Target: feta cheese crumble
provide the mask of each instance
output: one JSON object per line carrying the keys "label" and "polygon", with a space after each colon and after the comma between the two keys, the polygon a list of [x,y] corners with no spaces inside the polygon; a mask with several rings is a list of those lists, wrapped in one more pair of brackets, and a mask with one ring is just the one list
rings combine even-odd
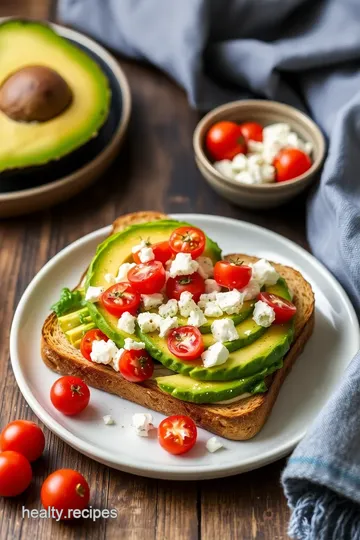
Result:
{"label": "feta cheese crumble", "polygon": [[241,291],[241,292],[244,296],[244,301],[247,301],[252,300],[258,296],[260,292],[260,286],[259,282],[252,278],[251,278],[249,282]]}
{"label": "feta cheese crumble", "polygon": [[271,326],[275,319],[275,313],[272,307],[266,303],[262,301],[258,301],[255,305],[253,315],[253,319],[258,325],[266,328]]}
{"label": "feta cheese crumble", "polygon": [[229,356],[229,352],[227,348],[220,342],[216,342],[216,343],[210,346],[207,350],[202,353],[201,358],[202,358],[204,367],[208,368],[224,364],[227,360]]}
{"label": "feta cheese crumble", "polygon": [[140,244],[138,244],[132,247],[132,253],[136,253],[141,251],[141,249],[148,247],[148,243],[146,241],[142,240],[141,240]]}
{"label": "feta cheese crumble", "polygon": [[209,257],[203,256],[199,256],[196,260],[196,261],[199,265],[198,272],[203,278],[203,279],[207,279],[213,277],[214,273],[214,266],[212,261]]}
{"label": "feta cheese crumble", "polygon": [[216,437],[215,436],[208,439],[208,441],[206,443],[206,449],[211,453],[213,453],[224,447],[220,440]]}
{"label": "feta cheese crumble", "polygon": [[159,336],[163,338],[167,336],[171,329],[176,328],[178,325],[178,321],[177,317],[167,317],[163,319],[160,319],[159,326]]}
{"label": "feta cheese crumble", "polygon": [[187,324],[191,326],[199,327],[206,323],[208,321],[207,320],[204,314],[198,306],[197,308],[191,311],[189,316],[188,319]]}
{"label": "feta cheese crumble", "polygon": [[149,295],[145,294],[141,294],[141,299],[145,310],[150,310],[157,307],[161,305],[164,299],[163,295],[160,293],[155,293]]}
{"label": "feta cheese crumble", "polygon": [[204,308],[206,307],[207,303],[212,301],[216,301],[216,291],[213,291],[213,292],[201,294],[200,297],[198,304],[199,307],[203,309]]}
{"label": "feta cheese crumble", "polygon": [[216,302],[217,301],[210,301],[205,304],[204,312],[205,316],[216,318],[214,317],[220,317],[224,314],[222,310]]}
{"label": "feta cheese crumble", "polygon": [[116,279],[114,275],[110,273],[106,273],[104,277],[105,281],[110,285],[112,285],[116,283]]}
{"label": "feta cheese crumble", "polygon": [[100,297],[104,291],[104,288],[102,287],[89,286],[86,292],[85,299],[87,301],[93,303],[95,303],[99,301]]}
{"label": "feta cheese crumble", "polygon": [[132,427],[134,427],[137,435],[143,437],[147,437],[150,430],[154,429],[153,420],[153,416],[149,413],[135,413],[132,418]]}
{"label": "feta cheese crumble", "polygon": [[190,275],[197,271],[199,267],[198,261],[192,259],[191,254],[185,253],[177,253],[176,257],[171,263],[169,271],[170,277],[174,278],[178,276],[185,275]]}
{"label": "feta cheese crumble", "polygon": [[124,352],[124,348],[121,348],[117,350],[112,360],[111,364],[114,370],[118,372],[120,371],[119,366],[119,362],[121,357]]}
{"label": "feta cheese crumble", "polygon": [[115,425],[115,422],[111,415],[105,415],[104,417],[103,415],[103,420],[106,426],[107,425]]}
{"label": "feta cheese crumble", "polygon": [[178,301],[178,305],[180,312],[180,314],[184,317],[188,317],[192,311],[196,310],[197,306],[196,304],[192,298],[193,295],[189,292],[187,291],[183,291],[180,296],[180,300]]}
{"label": "feta cheese crumble", "polygon": [[134,340],[130,338],[125,338],[124,347],[124,349],[129,351],[132,350],[140,350],[145,349],[145,345],[143,342],[139,342]]}
{"label": "feta cheese crumble", "polygon": [[146,263],[151,261],[155,259],[155,256],[153,251],[151,247],[144,247],[140,250],[139,254],[139,258],[141,262],[142,263]]}
{"label": "feta cheese crumble", "polygon": [[116,278],[116,282],[128,281],[127,280],[128,272],[137,265],[135,264],[137,263],[123,263],[119,268],[117,277]]}
{"label": "feta cheese crumble", "polygon": [[111,363],[116,354],[118,349],[114,342],[109,339],[108,341],[102,340],[94,340],[92,344],[92,350],[90,354],[91,360],[95,363],[101,363],[106,365]]}
{"label": "feta cheese crumble", "polygon": [[140,313],[137,318],[137,322],[140,328],[141,332],[145,333],[149,333],[154,332],[159,329],[159,326],[161,318],[158,314],[154,313],[144,312],[146,313]]}
{"label": "feta cheese crumble", "polygon": [[233,341],[239,338],[238,332],[237,331],[233,320],[226,318],[216,320],[212,323],[211,328],[212,334],[215,340],[219,342],[224,342]]}
{"label": "feta cheese crumble", "polygon": [[239,313],[243,304],[244,295],[235,289],[228,292],[224,292],[216,293],[216,301],[219,306],[223,312],[227,313],[228,315],[235,314]]}
{"label": "feta cheese crumble", "polygon": [[178,311],[178,303],[176,299],[171,299],[165,304],[163,304],[159,306],[159,315],[162,317],[173,317],[177,315]]}
{"label": "feta cheese crumble", "polygon": [[135,332],[135,325],[136,317],[135,317],[128,312],[124,312],[119,319],[117,325],[118,329],[119,329],[126,333],[130,334],[134,334]]}
{"label": "feta cheese crumble", "polygon": [[266,259],[261,259],[255,263],[250,265],[252,268],[252,279],[258,282],[260,287],[264,286],[264,285],[268,286],[275,285],[279,278],[279,274],[275,269]]}

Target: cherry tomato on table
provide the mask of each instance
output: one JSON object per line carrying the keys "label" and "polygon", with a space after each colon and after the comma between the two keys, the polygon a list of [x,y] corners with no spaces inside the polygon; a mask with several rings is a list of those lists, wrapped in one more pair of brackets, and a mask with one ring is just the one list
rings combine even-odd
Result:
{"label": "cherry tomato on table", "polygon": [[193,274],[186,276],[178,276],[174,278],[169,278],[166,284],[166,294],[169,299],[174,299],[179,300],[182,292],[188,291],[193,295],[193,299],[196,303],[199,301],[201,294],[205,293],[205,282],[198,272],[194,272]]}
{"label": "cherry tomato on table", "polygon": [[252,272],[252,268],[242,263],[242,261],[232,260],[227,261],[223,260],[216,263],[214,269],[214,278],[218,284],[231,289],[241,289],[247,285],[251,278]]}
{"label": "cherry tomato on table", "polygon": [[154,369],[154,364],[152,359],[148,352],[144,349],[140,350],[125,350],[121,356],[119,362],[119,368],[120,372],[125,379],[131,382],[142,382],[152,377]]}
{"label": "cherry tomato on table", "polygon": [[194,227],[188,227],[184,226],[177,229],[172,233],[170,237],[169,244],[171,249],[174,254],[181,253],[186,253],[191,254],[192,258],[195,259],[200,256],[203,252],[205,248],[206,240],[205,234],[199,229]]}
{"label": "cherry tomato on table", "polygon": [[0,454],[0,496],[13,497],[22,493],[30,485],[32,478],[32,470],[29,461],[22,454],[8,449]]}
{"label": "cherry tomato on table", "polygon": [[82,379],[72,376],[65,376],[58,379],[51,388],[50,395],[51,401],[55,408],[64,414],[70,416],[78,414],[87,407],[90,399],[90,392],[88,387]]}
{"label": "cherry tomato on table", "polygon": [[183,326],[171,330],[167,339],[168,348],[173,355],[184,360],[193,360],[199,358],[204,351],[203,337],[197,327],[191,326]]}
{"label": "cherry tomato on table", "polygon": [[233,122],[227,121],[222,121],[213,125],[206,134],[206,148],[211,158],[215,161],[226,159],[232,160],[238,153],[247,153],[247,148],[243,134],[239,125]]}
{"label": "cherry tomato on table", "polygon": [[17,420],[8,424],[1,433],[0,440],[1,451],[6,451],[11,450],[20,453],[30,461],[35,461],[42,455],[45,445],[45,437],[40,427],[33,422],[24,420]]}
{"label": "cherry tomato on table", "polygon": [[250,140],[261,142],[263,141],[263,127],[259,124],[255,122],[248,122],[246,123],[240,124],[240,128],[243,136],[247,143]]}
{"label": "cherry tomato on table", "polygon": [[[169,245],[168,241],[152,244],[149,241],[148,245],[152,248],[154,255],[156,261],[160,261],[164,265],[172,256],[172,252]],[[135,252],[133,255],[133,259],[135,263],[140,264],[141,262],[139,256],[139,252]]]}
{"label": "cherry tomato on table", "polygon": [[275,314],[275,323],[279,324],[284,323],[288,321],[295,315],[297,310],[295,305],[291,302],[277,295],[271,293],[261,292],[258,299],[266,303],[274,310]]}
{"label": "cherry tomato on table", "polygon": [[85,479],[79,472],[69,469],[60,469],[49,475],[44,482],[41,489],[41,500],[43,505],[46,509],[53,508],[58,511],[62,511],[61,519],[67,519],[74,517],[68,510],[83,510],[88,506],[90,495],[89,485]]}
{"label": "cherry tomato on table", "polygon": [[92,346],[94,341],[102,341],[100,340],[108,341],[109,338],[102,332],[98,329],[92,329],[87,332],[83,337],[80,344],[80,350],[82,354],[87,360],[91,360],[90,355],[92,351]]}
{"label": "cherry tomato on table", "polygon": [[197,429],[195,424],[191,418],[183,415],[174,415],[163,420],[160,424],[158,430],[158,439],[161,446],[167,451],[172,454],[177,455],[183,454],[189,451],[195,445],[197,438]]}
{"label": "cherry tomato on table", "polygon": [[103,292],[100,301],[104,308],[111,314],[119,318],[123,313],[127,311],[134,315],[140,303],[140,297],[137,291],[136,292],[129,282],[122,282],[113,285]]}
{"label": "cherry tomato on table", "polygon": [[146,263],[138,264],[128,272],[128,279],[132,287],[137,293],[146,294],[152,294],[157,293],[162,289],[165,284],[166,278],[165,270],[162,263],[156,260]]}
{"label": "cherry tomato on table", "polygon": [[312,164],[310,157],[304,152],[296,148],[285,148],[280,151],[275,158],[273,164],[276,170],[276,181],[279,182],[290,180],[295,178],[301,175],[311,168]]}

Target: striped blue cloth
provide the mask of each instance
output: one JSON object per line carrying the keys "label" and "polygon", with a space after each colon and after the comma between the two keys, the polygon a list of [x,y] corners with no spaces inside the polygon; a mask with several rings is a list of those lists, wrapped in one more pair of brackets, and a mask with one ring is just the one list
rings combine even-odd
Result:
{"label": "striped blue cloth", "polygon": [[[230,100],[248,97],[268,98],[286,102],[310,113],[328,137],[329,151],[319,186],[309,200],[307,224],[308,238],[313,252],[337,277],[347,290],[359,314],[360,310],[360,63],[360,0],[59,0],[59,19],[91,34],[113,49],[131,57],[149,61],[165,71],[185,88],[192,106],[205,110]],[[360,421],[357,414],[360,409],[360,355],[356,355],[340,383],[339,387],[289,461],[282,478],[284,489],[293,512],[289,531],[291,536],[306,540],[360,539]]]}

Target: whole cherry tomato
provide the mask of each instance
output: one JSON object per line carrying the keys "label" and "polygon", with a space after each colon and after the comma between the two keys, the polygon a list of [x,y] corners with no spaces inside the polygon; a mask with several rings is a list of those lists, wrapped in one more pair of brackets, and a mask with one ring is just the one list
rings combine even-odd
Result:
{"label": "whole cherry tomato", "polygon": [[261,142],[263,141],[263,127],[259,124],[255,122],[248,122],[246,123],[240,124],[240,128],[243,136],[247,143],[250,140]]}
{"label": "whole cherry tomato", "polygon": [[87,407],[90,399],[90,392],[88,387],[84,381],[78,377],[70,376],[65,376],[58,379],[53,385],[50,392],[50,399],[55,408],[64,414],[70,416],[78,414]]}
{"label": "whole cherry tomato", "polygon": [[296,148],[285,148],[280,151],[275,158],[273,164],[276,170],[276,181],[281,182],[293,179],[301,175],[311,168],[312,164],[310,157],[304,152]]}
{"label": "whole cherry tomato", "polygon": [[22,493],[30,485],[32,478],[32,470],[29,461],[21,454],[12,450],[8,450],[0,453],[0,496],[9,497],[13,497]]}
{"label": "whole cherry tomato", "polygon": [[244,265],[242,261],[232,260],[224,260],[216,262],[214,269],[214,277],[217,283],[222,286],[232,289],[241,289],[247,285],[251,279],[252,271],[251,267]]}
{"label": "whole cherry tomato", "polygon": [[258,299],[266,303],[274,310],[275,314],[275,323],[279,324],[284,323],[288,321],[295,315],[297,310],[295,305],[291,302],[277,295],[270,293],[265,292],[261,292]]}
{"label": "whole cherry tomato", "polygon": [[191,326],[183,326],[171,330],[167,338],[167,342],[169,350],[174,356],[187,360],[193,360],[199,358],[204,351],[204,345],[202,336],[198,328]]}
{"label": "whole cherry tomato", "polygon": [[[127,282],[121,282],[111,286],[106,290],[104,292],[101,297],[101,303],[108,312],[116,317],[120,317],[125,311],[135,314],[140,302],[140,297],[137,291],[133,288],[131,284]],[[129,278],[130,273],[129,271],[128,276]]]}
{"label": "whole cherry tomato", "polygon": [[182,293],[186,291],[190,292],[193,296],[193,300],[198,303],[200,297],[205,291],[205,282],[198,272],[194,272],[193,274],[186,276],[178,276],[174,278],[168,278],[166,285],[166,293],[169,299],[174,299],[179,300]]}
{"label": "whole cherry tomato", "polygon": [[158,427],[158,439],[161,446],[168,452],[175,455],[183,454],[189,451],[195,445],[197,438],[197,429],[195,424],[190,417],[182,415],[174,415],[163,420]]}
{"label": "whole cherry tomato", "polygon": [[41,489],[41,500],[43,505],[46,509],[53,508],[61,513],[61,519],[69,519],[73,518],[72,511],[85,509],[88,505],[90,496],[90,490],[87,482],[83,476],[77,471],[69,469],[60,469],[49,475],[44,482]]}
{"label": "whole cherry tomato", "polygon": [[125,379],[129,381],[138,383],[149,379],[153,374],[154,368],[154,364],[152,359],[148,352],[144,349],[140,350],[125,350],[121,356],[119,362],[119,368],[120,372]]}
{"label": "whole cherry tomato", "polygon": [[245,154],[247,152],[247,148],[243,134],[239,125],[233,122],[227,121],[221,121],[212,126],[207,133],[205,142],[207,151],[211,158],[215,161],[226,159],[232,160],[237,154],[241,153]]}
{"label": "whole cherry tomato", "polygon": [[204,233],[200,229],[193,227],[189,227],[185,226],[177,229],[172,233],[170,237],[169,244],[171,249],[174,254],[181,253],[186,253],[191,254],[192,258],[195,259],[200,256],[203,252],[205,248],[206,242],[206,238]]}
{"label": "whole cherry tomato", "polygon": [[1,452],[11,450],[20,453],[30,461],[35,461],[42,455],[45,445],[45,438],[43,432],[39,426],[33,422],[24,420],[17,420],[8,424],[1,433],[0,442]]}
{"label": "whole cherry tomato", "polygon": [[87,332],[83,337],[80,344],[80,350],[82,354],[87,360],[92,360],[90,355],[92,351],[92,346],[94,341],[102,341],[100,340],[108,341],[109,338],[102,332],[98,329],[92,329]]}

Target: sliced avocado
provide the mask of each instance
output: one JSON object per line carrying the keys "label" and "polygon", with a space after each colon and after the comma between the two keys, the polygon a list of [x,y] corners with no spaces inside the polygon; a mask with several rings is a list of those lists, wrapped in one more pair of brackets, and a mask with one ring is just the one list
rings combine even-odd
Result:
{"label": "sliced avocado", "polygon": [[[119,267],[125,262],[131,261],[131,249],[143,239],[148,240],[152,243],[156,243],[168,240],[172,232],[177,228],[184,225],[188,225],[187,223],[171,220],[161,220],[132,226],[121,232],[113,235],[108,238],[98,247],[96,255],[92,261],[87,274],[85,289],[90,286],[101,286],[106,288],[110,286],[105,280],[105,275],[109,273],[117,276]],[[88,302],[87,306],[95,324],[99,328],[120,347],[123,346],[125,334],[117,328],[117,318],[109,314],[99,303],[93,304]],[[204,255],[209,257],[215,262],[221,259],[221,251],[218,245],[207,237]]]}
{"label": "sliced avocado", "polygon": [[8,20],[0,24],[0,131],[1,135],[0,160],[0,172],[11,169],[29,167],[44,164],[66,155],[83,145],[96,135],[108,116],[110,100],[110,93],[108,80],[96,62],[82,50],[66,39],[60,36],[47,25],[36,21]]}
{"label": "sliced avocado", "polygon": [[[200,332],[203,334],[211,334],[211,326],[214,321],[220,319],[228,318],[232,320],[236,326],[237,325],[249,317],[249,315],[253,312],[255,301],[245,301],[239,313],[238,314],[228,315],[224,314],[224,315],[220,317],[214,318],[207,317],[207,322],[199,328]],[[187,324],[185,319],[180,318],[179,322],[183,325]]]}
{"label": "sliced avocado", "polygon": [[67,314],[62,316],[58,317],[58,321],[61,328],[64,333],[83,324],[92,322],[91,316],[87,307],[81,309]]}
{"label": "sliced avocado", "polygon": [[[230,352],[232,352],[249,345],[258,339],[266,332],[266,328],[259,326],[251,317],[236,326],[237,331],[239,335],[239,338],[230,342],[225,342],[224,344]],[[215,343],[215,340],[212,334],[205,334],[203,338],[204,345],[206,349]]]}
{"label": "sliced avocado", "polygon": [[155,378],[160,389],[165,392],[180,400],[199,404],[204,403],[214,403],[231,399],[239,396],[245,393],[261,393],[267,390],[266,384],[264,379],[274,371],[282,367],[282,361],[273,364],[270,368],[265,369],[253,376],[232,381],[218,382],[209,382],[197,381],[185,375],[172,375]]}
{"label": "sliced avocado", "polygon": [[83,324],[65,332],[65,334],[68,340],[74,345],[81,342],[82,337],[90,330],[94,329],[96,325],[92,322],[91,322],[87,324]]}

